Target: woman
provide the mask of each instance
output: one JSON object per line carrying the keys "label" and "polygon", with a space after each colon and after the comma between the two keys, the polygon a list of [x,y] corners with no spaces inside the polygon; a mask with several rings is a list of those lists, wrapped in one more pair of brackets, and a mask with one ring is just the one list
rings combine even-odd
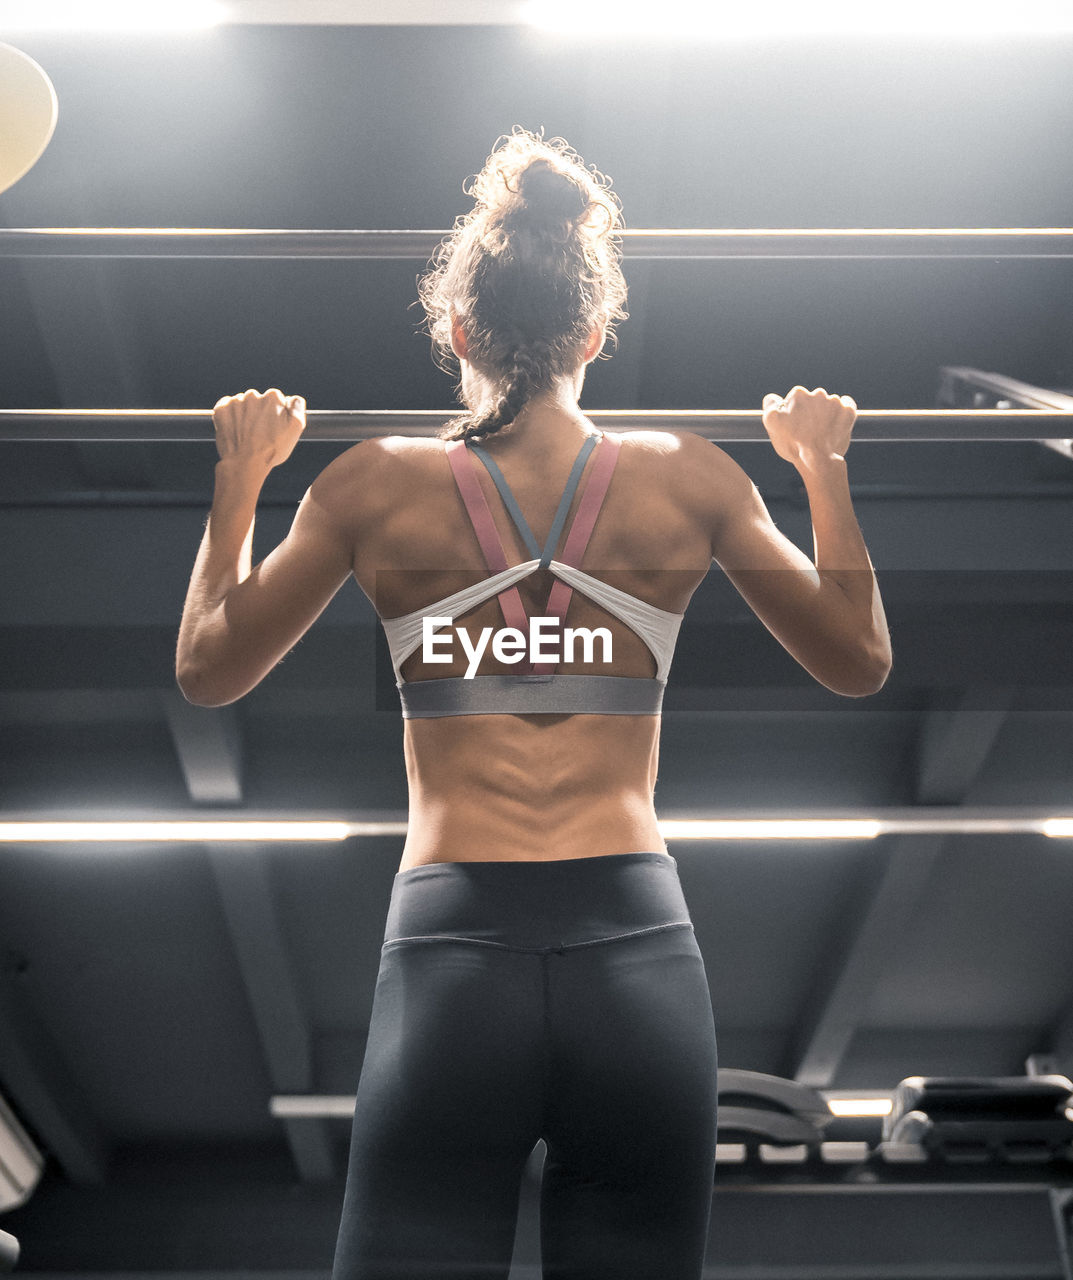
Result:
{"label": "woman", "polygon": [[[653,803],[662,690],[681,614],[714,558],[784,647],[828,688],[854,697],[878,690],[890,669],[888,635],[870,561],[852,512],[844,460],[855,415],[853,401],[802,388],[764,399],[764,422],[775,448],[804,478],[815,530],[815,564],[776,531],[753,484],[722,450],[686,432],[598,433],[577,407],[585,370],[625,312],[618,248],[619,208],[606,183],[563,144],[517,132],[499,144],[473,186],[474,208],[444,244],[420,287],[435,344],[458,359],[466,414],[447,426],[444,439],[376,438],[341,455],[311,485],[285,541],[255,569],[249,563],[255,504],[267,471],[285,461],[304,427],[304,401],[273,390],[222,399],[214,410],[220,456],[213,507],[191,582],[178,643],[178,682],[191,701],[214,706],[241,698],[295,643],[352,573],[384,619],[402,696],[410,804],[408,833],[392,896],[355,1117],[335,1280],[507,1276],[521,1170],[537,1138],[547,1142],[541,1209],[544,1276],[558,1280],[694,1280],[701,1275],[711,1197],[716,1123],[716,1047],[708,985],[673,862],[659,833]],[[521,652],[532,617],[549,618],[542,652]]]}

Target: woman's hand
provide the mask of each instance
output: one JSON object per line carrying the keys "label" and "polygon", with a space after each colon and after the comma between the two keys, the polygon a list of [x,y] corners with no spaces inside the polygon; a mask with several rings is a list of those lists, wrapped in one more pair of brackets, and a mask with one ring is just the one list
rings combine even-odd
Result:
{"label": "woman's hand", "polygon": [[306,426],[304,398],[298,396],[286,397],[278,389],[272,388],[263,394],[251,389],[237,396],[224,397],[214,405],[213,416],[217,447],[221,460],[234,458],[257,460],[268,469],[274,468],[287,460]]}
{"label": "woman's hand", "polygon": [[801,386],[795,386],[785,398],[771,392],[764,397],[762,420],[773,446],[780,457],[797,466],[843,457],[848,449],[858,408],[851,397],[830,395],[822,388],[809,391]]}

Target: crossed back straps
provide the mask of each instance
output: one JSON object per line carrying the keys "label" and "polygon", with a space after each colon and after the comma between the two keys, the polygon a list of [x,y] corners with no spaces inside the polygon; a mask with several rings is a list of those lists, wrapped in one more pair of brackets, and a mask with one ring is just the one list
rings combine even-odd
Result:
{"label": "crossed back straps", "polygon": [[[446,442],[447,456],[458,488],[477,537],[488,569],[495,574],[508,568],[505,550],[477,476],[472,454],[478,456],[489,473],[531,557],[539,562],[532,569],[550,568],[555,573],[555,562],[579,569],[618,459],[620,442],[617,437],[588,435],[576,456],[543,549],[539,546],[499,466],[481,447],[458,440]],[[529,620],[516,585],[498,594],[505,624],[528,634]],[[543,616],[555,617],[561,626],[574,590],[558,577],[551,589]],[[561,555],[553,561],[572,501],[578,489],[587,460],[598,446],[596,457],[581,494],[580,503],[568,531]],[[552,664],[531,664],[528,675],[547,678],[554,672]]]}

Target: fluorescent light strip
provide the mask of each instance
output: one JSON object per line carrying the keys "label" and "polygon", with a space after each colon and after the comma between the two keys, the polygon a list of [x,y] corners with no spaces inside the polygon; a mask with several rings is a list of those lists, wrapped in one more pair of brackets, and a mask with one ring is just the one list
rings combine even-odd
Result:
{"label": "fluorescent light strip", "polygon": [[340,822],[300,821],[267,822],[263,821],[186,821],[64,822],[0,822],[0,842],[101,842],[114,843],[127,842],[150,843],[156,842],[241,841],[263,842],[278,841],[333,841],[346,839],[351,833],[349,824]]}
{"label": "fluorescent light strip", "polygon": [[837,35],[919,35],[974,39],[1002,34],[1056,34],[1073,32],[1073,13],[1065,0],[956,0],[901,0],[896,4],[861,5],[858,0],[820,0],[805,6],[797,0],[757,0],[745,7],[712,6],[709,0],[664,0],[657,6],[649,0],[621,0],[611,9],[595,0],[534,0],[522,8],[523,20],[537,27],[573,35],[592,34],[606,40],[634,36],[724,40]]}
{"label": "fluorescent light strip", "polygon": [[971,812],[942,816],[910,812],[896,816],[869,818],[842,818],[760,819],[756,818],[667,820],[659,822],[661,834],[668,840],[748,840],[869,839],[892,834],[942,834],[957,835],[1040,834],[1052,837],[1073,838],[1073,818],[1051,818],[1013,815],[1003,816],[976,816]]}
{"label": "fluorescent light strip", "polygon": [[[315,817],[216,812],[211,818],[192,817],[183,813],[122,820],[107,816],[38,818],[32,815],[11,813],[0,824],[0,843],[38,843],[271,842],[339,841],[354,837],[402,837],[408,830],[404,814],[332,814]],[[1028,810],[923,808],[881,810],[873,814],[862,813],[765,817],[742,815],[664,819],[658,826],[666,840],[863,840],[891,834],[1009,835],[1030,834],[1073,839],[1073,818]]]}
{"label": "fluorescent light strip", "polygon": [[[273,1117],[283,1119],[351,1118],[355,1108],[354,1095],[275,1095],[270,1098],[269,1110]],[[880,1117],[889,1114],[893,1106],[890,1094],[877,1091],[871,1095],[825,1095],[832,1114],[839,1117]]]}
{"label": "fluorescent light strip", "polygon": [[830,1110],[834,1116],[864,1118],[885,1116],[891,1113],[893,1105],[890,1095],[866,1097],[826,1095],[826,1099]]}
{"label": "fluorescent light strip", "polygon": [[959,227],[925,228],[900,227],[866,228],[719,228],[714,230],[703,228],[669,228],[625,230],[620,234],[626,237],[632,235],[689,236],[752,237],[758,236],[775,237],[794,237],[843,235],[857,237],[880,236],[979,236],[1012,235],[1021,236],[1070,234],[1071,227],[1028,227],[973,228]]}
{"label": "fluorescent light strip", "polygon": [[[1022,237],[1068,235],[1073,234],[1073,228],[1067,227],[923,228],[901,227],[867,228],[844,227],[830,228],[650,228],[626,229],[619,233],[626,242],[632,237],[689,238],[711,237],[728,238],[823,238],[838,236],[859,238],[878,237],[966,237],[989,238],[997,236],[1013,236]],[[172,229],[148,228],[144,229],[52,228],[34,229],[36,233],[53,232],[87,234],[176,234]],[[221,234],[215,230],[207,229],[212,234]]]}
{"label": "fluorescent light strip", "polygon": [[753,819],[730,820],[666,820],[659,823],[660,832],[666,840],[689,839],[715,840],[844,839],[871,839],[881,834],[881,825],[878,821],[860,820],[789,819],[770,820]]}
{"label": "fluorescent light strip", "polygon": [[221,24],[229,16],[223,6],[210,0],[175,0],[171,5],[161,0],[79,0],[30,0],[21,4],[16,0],[8,0],[0,8],[0,33],[16,30],[35,31],[167,31],[204,29]]}
{"label": "fluorescent light strip", "polygon": [[270,1098],[269,1110],[273,1117],[286,1119],[307,1118],[333,1118],[352,1117],[355,1109],[355,1095],[277,1095]]}

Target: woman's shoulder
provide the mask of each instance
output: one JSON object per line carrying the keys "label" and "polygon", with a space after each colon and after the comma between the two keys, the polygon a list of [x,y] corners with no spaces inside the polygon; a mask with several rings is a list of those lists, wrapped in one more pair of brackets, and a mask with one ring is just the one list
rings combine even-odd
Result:
{"label": "woman's shoulder", "polygon": [[628,472],[627,496],[630,501],[665,513],[673,511],[710,540],[726,522],[755,511],[757,495],[753,482],[739,464],[720,446],[689,430],[623,432],[623,455],[637,459]]}
{"label": "woman's shoulder", "polygon": [[686,429],[640,430],[616,433],[624,447],[624,455],[637,460],[637,464],[651,466],[651,476],[664,478],[673,486],[684,485],[691,489],[698,486],[708,490],[714,485],[741,483],[745,475],[740,466],[719,445]]}
{"label": "woman's shoulder", "polygon": [[442,440],[432,438],[415,438],[399,436],[382,436],[364,440],[339,455],[320,472],[310,489],[310,494],[323,508],[347,517],[348,524],[362,518],[379,519],[390,509],[413,497],[415,489],[447,469],[446,456]]}
{"label": "woman's shoulder", "polygon": [[400,436],[371,437],[354,445],[334,459],[318,476],[315,484],[327,491],[339,487],[350,489],[357,480],[365,487],[372,482],[387,483],[429,468],[445,466],[446,456],[443,441],[433,438],[419,438]]}

